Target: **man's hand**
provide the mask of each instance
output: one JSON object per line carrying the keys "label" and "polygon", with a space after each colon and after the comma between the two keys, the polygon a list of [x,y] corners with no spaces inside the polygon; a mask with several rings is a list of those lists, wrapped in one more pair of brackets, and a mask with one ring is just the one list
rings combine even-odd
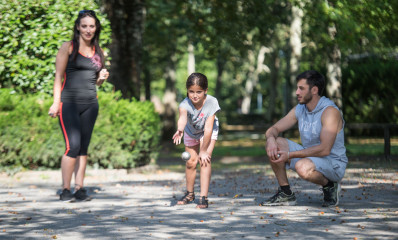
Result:
{"label": "man's hand", "polygon": [[267,138],[266,149],[267,154],[270,160],[273,161],[277,160],[278,158],[278,152],[279,150],[276,141],[274,137],[269,137],[271,138]]}
{"label": "man's hand", "polygon": [[289,152],[283,151],[278,151],[277,154],[276,158],[270,158],[270,161],[274,163],[284,163],[288,162],[289,158]]}

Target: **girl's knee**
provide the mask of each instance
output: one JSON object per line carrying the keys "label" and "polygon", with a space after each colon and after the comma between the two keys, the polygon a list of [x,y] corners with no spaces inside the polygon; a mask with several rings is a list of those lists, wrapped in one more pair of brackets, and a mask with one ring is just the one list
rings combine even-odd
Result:
{"label": "girl's knee", "polygon": [[191,159],[193,158],[189,159],[186,163],[187,170],[188,169],[196,169],[198,163],[198,159]]}

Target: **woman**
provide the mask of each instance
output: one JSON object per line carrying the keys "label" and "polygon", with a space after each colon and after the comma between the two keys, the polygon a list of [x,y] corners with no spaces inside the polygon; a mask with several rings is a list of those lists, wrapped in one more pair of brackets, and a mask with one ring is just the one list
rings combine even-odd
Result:
{"label": "woman", "polygon": [[[60,196],[60,200],[67,202],[78,200],[83,201],[88,201],[92,198],[87,195],[87,191],[83,188],[83,184],[87,161],[87,151],[94,126],[98,113],[98,104],[96,90],[96,85],[100,85],[108,78],[109,74],[106,69],[102,69],[104,65],[104,55],[99,45],[99,38],[101,29],[101,25],[94,11],[90,10],[82,10],[75,21],[73,37],[72,41],[63,43],[56,57],[56,71],[53,92],[54,101],[49,110],[49,115],[54,118],[59,116],[59,122],[64,136],[66,147],[66,151],[62,158],[61,165],[63,185],[63,190]],[[75,191],[72,195],[71,188],[71,181],[73,173],[75,173]]]}

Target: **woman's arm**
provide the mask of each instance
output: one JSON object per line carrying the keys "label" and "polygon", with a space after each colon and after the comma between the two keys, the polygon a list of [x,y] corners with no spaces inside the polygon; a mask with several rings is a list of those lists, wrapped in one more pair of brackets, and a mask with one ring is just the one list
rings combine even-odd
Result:
{"label": "woman's arm", "polygon": [[54,83],[53,90],[53,103],[49,110],[49,115],[54,118],[58,116],[59,116],[60,112],[59,111],[59,106],[61,101],[62,79],[65,73],[65,70],[67,65],[70,52],[71,44],[71,42],[65,42],[61,47],[58,52],[56,58],[56,70]]}
{"label": "woman's arm", "polygon": [[[101,86],[105,80],[107,80],[109,76],[109,72],[106,70],[108,69],[102,68],[98,75],[98,77],[96,83],[97,86]],[[101,50],[103,54],[103,50],[101,48]]]}

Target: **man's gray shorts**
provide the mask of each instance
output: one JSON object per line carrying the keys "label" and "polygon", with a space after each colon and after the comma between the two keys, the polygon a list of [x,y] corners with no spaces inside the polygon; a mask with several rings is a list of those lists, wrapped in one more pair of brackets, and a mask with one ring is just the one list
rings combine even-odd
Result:
{"label": "man's gray shorts", "polygon": [[[316,167],[316,171],[320,172],[321,173],[329,180],[334,182],[338,182],[343,178],[345,171],[346,167],[346,163],[341,161],[337,159],[333,159],[332,157],[328,156],[324,157],[306,157],[309,159],[314,163]],[[290,152],[294,151],[298,151],[303,149],[305,148],[301,145],[288,139],[289,149]],[[286,167],[287,169],[291,169],[295,171],[295,164],[302,158],[292,158],[290,164],[290,166],[287,162]]]}

